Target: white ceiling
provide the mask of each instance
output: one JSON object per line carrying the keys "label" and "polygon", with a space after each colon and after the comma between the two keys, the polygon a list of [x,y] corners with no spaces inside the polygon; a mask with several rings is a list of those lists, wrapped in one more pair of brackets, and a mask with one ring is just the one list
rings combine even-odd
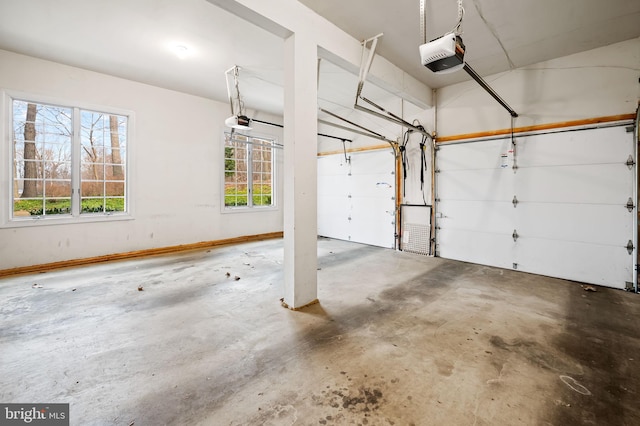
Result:
{"label": "white ceiling", "polygon": [[[480,75],[484,76],[611,44],[640,36],[640,0],[464,0],[463,38],[467,52],[464,58]],[[437,88],[469,79],[468,75],[463,72],[446,75],[437,75],[422,67],[419,60],[418,47],[423,41],[420,29],[420,0],[298,0],[360,41],[384,32],[377,48],[378,53],[417,79],[431,87]],[[438,37],[451,30],[457,22],[457,0],[425,0],[427,40]]]}
{"label": "white ceiling", "polygon": [[[282,101],[281,76],[283,52],[283,40],[203,0],[0,0],[0,48],[174,90],[226,102],[227,94],[224,71],[237,64],[241,66],[241,90],[247,105],[254,109],[276,112],[281,109]],[[178,58],[172,48],[179,43],[189,47],[188,55],[183,59]]]}
{"label": "white ceiling", "polygon": [[[145,83],[221,101],[227,100],[224,71],[237,64],[241,66],[240,79],[241,92],[249,109],[277,113],[282,111],[282,74],[283,40],[203,0],[0,0],[0,48]],[[482,76],[640,36],[640,0],[465,0],[464,41],[467,47],[467,60]],[[419,64],[418,46],[421,42],[419,27],[419,0],[299,0],[360,40],[384,32],[377,51],[416,78],[433,87],[439,87],[469,78],[463,73],[437,77]],[[321,70],[320,104],[352,106],[355,89],[354,77],[342,73],[337,67],[323,66]],[[456,0],[427,0],[429,39],[441,35],[455,24],[457,11]],[[189,47],[187,58],[179,59],[171,49],[178,43]],[[384,98],[384,93],[377,93],[372,99]]]}

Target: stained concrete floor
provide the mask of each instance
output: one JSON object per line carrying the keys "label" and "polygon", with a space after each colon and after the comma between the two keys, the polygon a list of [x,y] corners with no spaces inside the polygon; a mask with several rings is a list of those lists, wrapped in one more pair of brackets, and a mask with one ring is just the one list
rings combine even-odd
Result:
{"label": "stained concrete floor", "polygon": [[70,402],[72,425],[512,425],[640,425],[640,295],[603,288],[588,293],[577,283],[321,238],[318,243],[320,304],[297,313],[281,307],[283,242],[277,240],[0,279],[0,402]]}

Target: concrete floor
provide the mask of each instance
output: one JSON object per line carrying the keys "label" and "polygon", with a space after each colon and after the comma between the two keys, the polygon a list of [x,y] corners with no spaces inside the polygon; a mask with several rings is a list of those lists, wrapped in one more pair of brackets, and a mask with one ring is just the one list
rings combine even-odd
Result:
{"label": "concrete floor", "polygon": [[0,279],[0,402],[70,402],[72,425],[462,425],[640,425],[640,295],[602,288],[588,293],[577,283],[337,241],[319,239],[319,304],[297,313],[280,307],[283,247],[280,239],[230,247]]}

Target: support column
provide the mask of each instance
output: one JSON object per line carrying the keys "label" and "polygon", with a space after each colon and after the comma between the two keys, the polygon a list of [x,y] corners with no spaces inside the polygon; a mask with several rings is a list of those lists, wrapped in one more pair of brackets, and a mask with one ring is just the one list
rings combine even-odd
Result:
{"label": "support column", "polygon": [[284,299],[290,308],[297,309],[317,301],[317,44],[307,30],[292,35],[285,39],[284,80]]}

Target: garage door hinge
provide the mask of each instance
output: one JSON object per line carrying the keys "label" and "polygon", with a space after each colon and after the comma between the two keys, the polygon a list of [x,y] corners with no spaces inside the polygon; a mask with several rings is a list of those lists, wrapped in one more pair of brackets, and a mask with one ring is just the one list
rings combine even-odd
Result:
{"label": "garage door hinge", "polygon": [[519,202],[516,196],[514,195],[512,202],[512,203],[515,209],[516,206],[517,207],[518,202]]}
{"label": "garage door hinge", "polygon": [[626,204],[626,208],[630,211],[628,212],[632,212],[635,206],[632,198],[630,197],[627,202]]}
{"label": "garage door hinge", "polygon": [[629,156],[625,164],[627,165],[630,170],[632,169],[635,164],[636,164],[632,155],[629,155]]}
{"label": "garage door hinge", "polygon": [[635,248],[633,244],[632,240],[629,240],[627,245],[626,247],[628,251],[628,252],[631,256],[633,253],[634,248]]}
{"label": "garage door hinge", "polygon": [[512,236],[515,243],[519,237],[519,236],[516,230],[514,230]]}

